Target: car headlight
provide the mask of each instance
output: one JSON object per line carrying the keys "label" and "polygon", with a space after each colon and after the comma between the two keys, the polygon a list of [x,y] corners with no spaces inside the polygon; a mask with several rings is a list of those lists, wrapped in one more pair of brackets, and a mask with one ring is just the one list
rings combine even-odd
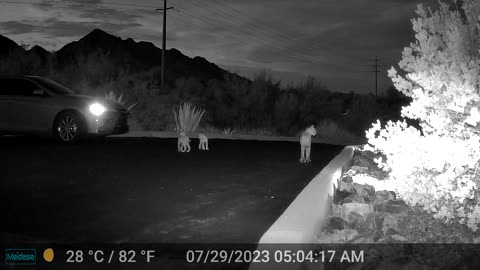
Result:
{"label": "car headlight", "polygon": [[89,106],[89,109],[92,114],[96,116],[99,116],[103,114],[106,110],[106,108],[102,105],[98,103],[94,103]]}

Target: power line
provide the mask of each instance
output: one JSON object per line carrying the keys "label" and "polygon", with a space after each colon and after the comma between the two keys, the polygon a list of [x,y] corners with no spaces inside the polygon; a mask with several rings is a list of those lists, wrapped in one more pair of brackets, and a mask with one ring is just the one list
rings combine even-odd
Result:
{"label": "power line", "polygon": [[251,35],[247,32],[241,30],[233,31],[232,28],[225,25],[220,24],[213,19],[206,17],[197,16],[187,11],[183,10],[180,14],[184,14],[194,19],[210,26],[223,29],[223,31],[230,33],[234,36],[238,36],[238,37],[242,38],[242,43],[249,39],[251,40],[255,40],[260,43],[268,45],[268,48],[273,49],[269,51],[269,52],[298,61],[309,62],[313,63],[317,62],[313,60],[311,55],[306,55],[300,52],[291,51],[287,54],[282,54],[274,51],[276,50],[280,51],[285,49],[279,46],[274,42],[272,45],[272,41],[265,38],[259,36]]}
{"label": "power line", "polygon": [[375,96],[377,99],[378,95],[378,73],[380,72],[379,68],[382,66],[378,64],[381,59],[379,59],[376,55],[374,59],[370,59],[369,61],[373,61],[375,64],[371,66],[374,67],[374,70],[369,72],[373,72],[375,76]]}
{"label": "power line", "polygon": [[[245,20],[246,16],[241,14],[240,13],[240,17],[233,14],[233,13],[229,12],[225,9],[222,9],[222,5],[209,5],[199,1],[194,0],[194,1],[189,2],[198,7],[203,8],[208,11],[218,16],[225,18],[227,22],[230,21],[236,22],[238,25],[242,25],[242,27],[249,27],[251,31],[252,31],[264,36],[269,36],[277,30],[265,30],[251,23],[251,21]],[[287,36],[280,32],[276,33],[279,33],[283,41],[292,41],[292,37]]]}
{"label": "power line", "polygon": [[[231,30],[234,27],[226,28],[224,22],[220,23],[210,18],[202,18],[188,12],[183,12],[193,18],[214,27],[223,27],[228,32],[234,35],[238,35],[241,39],[240,40],[248,39],[252,41],[256,41],[266,45],[273,49],[268,52],[273,53],[293,60],[313,63],[318,62],[311,58],[313,56],[300,51],[291,51],[287,54],[282,54],[274,50],[281,51],[286,48],[278,45],[288,43],[288,41],[282,40],[276,40],[268,39],[265,34],[266,32],[253,31],[255,35],[253,35],[244,29],[239,29],[235,32]],[[96,2],[85,0],[79,0],[74,3],[70,2],[69,3],[53,1],[46,3],[50,5],[86,7],[84,6],[76,3],[90,3],[109,5],[123,7],[132,7],[144,9],[156,8],[154,6],[146,5],[130,4],[106,2]],[[23,4],[35,5],[39,3],[20,1],[1,1],[0,3]],[[216,12],[218,16],[221,13]],[[227,14],[222,16],[226,18]]]}
{"label": "power line", "polygon": [[161,69],[161,91],[165,91],[164,81],[165,75],[164,70],[165,72],[165,60],[166,40],[166,22],[167,14],[168,10],[174,9],[174,7],[167,7],[167,0],[164,0],[164,5],[162,9],[157,8],[156,11],[163,13],[163,29],[162,46],[162,50]]}
{"label": "power line", "polygon": [[83,7],[87,7],[87,6],[80,4],[76,4],[79,3],[89,4],[102,5],[108,5],[128,8],[131,7],[139,8],[144,9],[151,9],[156,7],[154,6],[145,5],[131,4],[119,3],[107,2],[101,1],[103,2],[99,2],[84,0],[79,0],[74,3],[70,1],[50,1],[46,2],[34,1],[26,2],[28,1],[0,1],[0,3],[11,4],[37,5],[55,5],[62,6]]}
{"label": "power line", "polygon": [[[286,35],[283,33],[278,31],[278,29],[276,29],[267,25],[263,24],[263,22],[260,22],[257,18],[250,16],[250,15],[235,8],[229,4],[227,3],[225,3],[224,7],[228,6],[230,7],[230,11],[231,10],[235,13],[240,15],[242,17],[247,18],[251,22],[255,22],[258,24],[262,25],[266,28],[268,28],[270,32],[275,33],[281,36],[282,36],[288,40],[292,40],[291,36]],[[216,2],[217,2],[217,0],[213,0]]]}
{"label": "power line", "polygon": [[[278,31],[278,29],[273,28],[246,14],[232,8],[235,13],[241,15],[239,16],[227,11],[227,9],[221,8],[227,5],[222,5],[212,6],[199,1],[191,1],[187,3],[190,3],[200,8],[201,8],[214,15],[213,17],[222,17],[226,20],[221,23],[226,24],[227,21],[237,23],[237,25],[229,24],[233,26],[241,26],[240,30],[249,35],[252,33],[256,36],[268,41],[274,43],[279,50],[289,50],[288,45],[293,43],[293,41],[299,41],[299,39]],[[317,45],[311,45],[301,51],[297,51],[294,53],[303,57],[311,58],[313,55],[303,52],[304,50],[311,51],[319,48]],[[261,25],[262,27],[257,26],[254,22]]]}

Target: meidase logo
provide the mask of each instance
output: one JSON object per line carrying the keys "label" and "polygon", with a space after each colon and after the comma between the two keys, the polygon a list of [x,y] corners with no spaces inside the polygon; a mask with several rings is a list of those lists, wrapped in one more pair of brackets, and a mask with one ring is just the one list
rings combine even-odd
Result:
{"label": "meidase logo", "polygon": [[5,260],[6,264],[11,265],[32,265],[36,264],[36,250],[34,249],[6,249],[5,254]]}

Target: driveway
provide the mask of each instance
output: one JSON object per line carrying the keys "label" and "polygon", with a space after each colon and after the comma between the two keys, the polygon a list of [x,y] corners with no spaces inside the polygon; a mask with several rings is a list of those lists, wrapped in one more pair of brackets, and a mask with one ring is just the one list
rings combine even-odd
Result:
{"label": "driveway", "polygon": [[42,240],[61,242],[101,242],[212,243],[255,243],[288,206],[307,183],[336,155],[341,151],[342,147],[318,144],[312,146],[312,164],[299,164],[299,144],[292,142],[272,142],[217,140],[210,140],[210,151],[197,151],[198,140],[193,140],[191,153],[177,153],[175,139],[143,138],[109,138],[101,142],[87,142],[75,145],[62,145],[48,140],[29,137],[5,137],[0,140],[2,178],[0,182],[0,210],[2,214],[0,232]]}

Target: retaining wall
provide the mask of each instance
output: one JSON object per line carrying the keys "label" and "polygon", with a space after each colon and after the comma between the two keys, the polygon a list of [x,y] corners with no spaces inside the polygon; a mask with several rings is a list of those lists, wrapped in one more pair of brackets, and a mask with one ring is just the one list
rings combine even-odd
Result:
{"label": "retaining wall", "polygon": [[[296,246],[297,248],[303,245],[307,246],[312,243],[319,232],[324,222],[328,217],[331,211],[333,200],[334,191],[338,185],[338,182],[353,156],[354,150],[353,146],[347,146],[333,159],[322,169],[302,191],[284,212],[263,235],[260,240],[258,246],[258,250],[269,249],[272,254],[276,249],[276,244],[301,244]],[[249,270],[268,269],[301,269],[301,264],[281,264],[251,263]],[[278,249],[283,247],[277,245]]]}

